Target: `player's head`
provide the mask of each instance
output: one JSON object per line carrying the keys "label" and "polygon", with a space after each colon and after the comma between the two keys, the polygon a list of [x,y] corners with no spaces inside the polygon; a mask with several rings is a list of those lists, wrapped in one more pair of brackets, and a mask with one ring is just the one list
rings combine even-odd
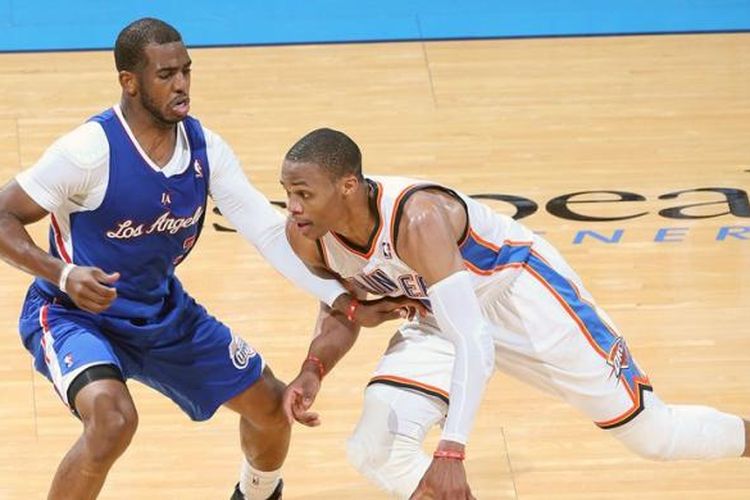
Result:
{"label": "player's head", "polygon": [[342,215],[355,208],[350,203],[365,185],[361,168],[361,152],[356,143],[344,133],[326,128],[320,128],[309,133],[297,141],[286,154],[282,167],[281,182],[287,192],[288,200],[288,209],[294,221],[305,236],[312,239],[319,238],[331,229],[335,223],[341,220]]}
{"label": "player's head", "polygon": [[115,61],[124,96],[137,102],[159,123],[166,125],[172,125],[183,119],[189,110],[190,69],[191,61],[184,45],[180,34],[175,28],[161,20],[150,18],[142,18],[131,23],[120,32],[117,38],[114,51]]}

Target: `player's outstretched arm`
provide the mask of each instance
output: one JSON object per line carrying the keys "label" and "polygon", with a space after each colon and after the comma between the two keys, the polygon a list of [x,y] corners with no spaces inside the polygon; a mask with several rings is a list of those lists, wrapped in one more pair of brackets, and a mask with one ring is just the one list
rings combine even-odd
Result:
{"label": "player's outstretched arm", "polygon": [[90,312],[97,313],[109,307],[116,297],[116,290],[111,286],[119,277],[118,273],[108,274],[97,268],[74,266],[50,255],[35,244],[24,226],[40,220],[49,213],[37,204],[14,180],[5,185],[0,191],[0,247],[0,257],[10,264],[34,276],[40,277],[58,285],[68,294],[77,306]]}
{"label": "player's outstretched arm", "polygon": [[494,348],[489,329],[457,245],[467,223],[465,209],[457,200],[443,193],[424,191],[416,193],[406,202],[400,223],[397,245],[399,257],[426,280],[433,312],[442,332],[455,345],[455,359],[450,392],[451,403],[441,439],[432,462],[412,498],[459,499],[473,499],[463,466],[464,449],[488,380],[494,365]]}

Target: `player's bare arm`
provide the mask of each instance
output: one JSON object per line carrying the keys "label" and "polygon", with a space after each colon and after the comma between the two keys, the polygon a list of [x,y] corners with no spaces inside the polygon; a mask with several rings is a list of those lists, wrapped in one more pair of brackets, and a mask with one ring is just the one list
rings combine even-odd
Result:
{"label": "player's bare arm", "polygon": [[117,273],[108,275],[98,268],[66,266],[65,262],[50,255],[35,244],[25,227],[44,218],[49,213],[28,196],[15,180],[5,185],[0,191],[0,257],[10,264],[34,276],[38,276],[58,285],[63,285],[64,290],[78,307],[93,313],[98,313],[109,307],[116,297],[116,290],[110,285],[118,279]]}
{"label": "player's bare arm", "polygon": [[414,194],[406,203],[399,228],[397,251],[401,259],[424,278],[429,287],[429,295],[434,312],[442,331],[456,346],[456,360],[451,387],[451,400],[446,427],[432,462],[412,498],[461,499],[473,499],[463,466],[464,446],[488,378],[487,363],[481,358],[495,355],[490,343],[482,331],[481,310],[464,265],[457,243],[466,230],[467,216],[462,203],[446,193],[434,191],[423,191]]}
{"label": "player's bare arm", "polygon": [[[347,318],[346,314],[341,311],[349,307],[353,296],[342,294],[334,303],[334,310],[324,303],[320,303],[320,309],[316,324],[314,337],[305,360],[296,379],[289,384],[284,397],[284,408],[288,417],[308,426],[316,426],[320,424],[319,414],[309,411],[319,390],[322,379],[353,345],[359,332],[359,326]],[[335,278],[334,274],[327,269],[319,252],[316,241],[306,238],[299,233],[296,225],[289,220],[286,226],[287,237],[293,250],[314,274],[324,278]]]}

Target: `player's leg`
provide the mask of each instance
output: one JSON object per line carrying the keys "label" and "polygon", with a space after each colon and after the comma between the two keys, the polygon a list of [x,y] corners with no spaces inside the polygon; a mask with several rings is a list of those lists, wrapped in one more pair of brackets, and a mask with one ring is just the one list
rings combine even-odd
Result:
{"label": "player's leg", "polygon": [[669,460],[696,459],[702,460],[735,457],[741,456],[746,448],[746,429],[747,423],[738,417],[705,406],[689,405],[670,405],[663,403],[654,393],[645,393],[644,397],[643,408],[632,420],[607,430],[634,452],[647,459],[665,461]]}
{"label": "player's leg", "polygon": [[241,466],[240,481],[232,500],[251,499],[270,499],[279,498],[283,484],[281,478],[281,469],[289,448],[291,427],[283,412],[282,399],[285,385],[274,376],[270,368],[265,367],[260,379],[242,393],[227,402],[226,406],[240,414],[240,435],[241,445],[245,458]]}
{"label": "player's leg", "polygon": [[103,485],[110,468],[126,449],[136,431],[138,419],[134,404],[124,383],[116,378],[98,378],[99,376],[110,377],[117,377],[120,373],[110,365],[99,365],[111,369],[111,373],[99,372],[96,367],[84,372],[83,376],[92,378],[79,391],[75,398],[75,408],[83,423],[84,429],[83,433],[65,456],[57,469],[49,494],[50,499],[95,499]]}
{"label": "player's leg", "polygon": [[432,460],[422,448],[425,436],[430,429],[444,420],[447,409],[447,389],[450,383],[453,360],[453,348],[450,342],[435,335],[436,328],[417,321],[406,323],[397,334],[376,369],[375,374],[366,390],[361,418],[347,444],[348,458],[352,465],[362,474],[384,490],[400,498],[407,498],[412,494]]}
{"label": "player's leg", "polygon": [[129,393],[124,383],[118,360],[109,343],[97,330],[87,314],[79,311],[70,311],[61,306],[49,303],[42,297],[32,291],[27,299],[20,321],[22,337],[27,348],[34,355],[36,368],[52,381],[56,391],[64,403],[82,419],[83,433],[60,463],[53,480],[49,494],[49,499],[95,499],[112,465],[128,446],[137,426],[137,414]]}
{"label": "player's leg", "polygon": [[607,429],[636,453],[645,457],[663,460],[741,456],[745,447],[745,430],[741,418],[706,407],[666,405],[655,396],[648,378],[630,354],[625,342],[607,316],[594,302],[559,254],[543,243],[540,253],[532,255],[528,265],[498,306],[494,320],[508,329],[523,333],[521,341],[511,335],[501,338],[500,348],[507,351],[501,358],[514,361],[500,368],[560,395],[571,404],[588,415],[603,429]]}
{"label": "player's leg", "polygon": [[220,406],[224,405],[240,414],[240,444],[245,456],[241,483],[237,489],[235,498],[267,499],[280,484],[280,468],[288,451],[290,426],[283,413],[282,400],[284,386],[265,365],[260,355],[246,342],[186,295],[179,297],[174,295],[179,314],[171,315],[180,318],[175,324],[161,326],[166,338],[157,345],[150,346],[148,352],[149,360],[142,373],[133,376],[173,399],[194,421],[208,420]]}
{"label": "player's leg", "polygon": [[347,442],[347,453],[349,461],[359,472],[384,490],[398,498],[409,498],[416,488],[431,462],[431,458],[425,452],[422,447],[424,439],[429,430],[443,420],[447,409],[447,404],[422,393],[400,387],[377,384],[372,384],[366,389],[362,415],[352,435]]}

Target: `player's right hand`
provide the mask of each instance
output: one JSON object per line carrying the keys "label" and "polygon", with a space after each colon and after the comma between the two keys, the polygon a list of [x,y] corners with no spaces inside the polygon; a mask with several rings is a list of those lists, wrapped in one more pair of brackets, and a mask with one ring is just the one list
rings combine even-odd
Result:
{"label": "player's right hand", "polygon": [[283,398],[283,409],[290,423],[295,420],[300,423],[309,427],[314,427],[320,425],[320,419],[318,414],[309,410],[313,403],[320,389],[321,383],[319,375],[312,371],[303,369],[297,377],[286,388]]}
{"label": "player's right hand", "polygon": [[421,480],[415,492],[411,495],[410,500],[476,500],[472,493],[467,481],[463,463],[457,460],[434,459]]}
{"label": "player's right hand", "polygon": [[360,326],[369,327],[375,327],[386,321],[396,319],[414,319],[418,314],[421,318],[428,314],[428,310],[422,302],[404,297],[386,297],[377,299],[361,301],[355,313],[354,319]]}
{"label": "player's right hand", "polygon": [[110,307],[118,295],[114,285],[120,277],[118,272],[108,274],[96,267],[77,266],[70,271],[65,284],[66,292],[71,299],[80,309],[96,314],[100,313]]}

